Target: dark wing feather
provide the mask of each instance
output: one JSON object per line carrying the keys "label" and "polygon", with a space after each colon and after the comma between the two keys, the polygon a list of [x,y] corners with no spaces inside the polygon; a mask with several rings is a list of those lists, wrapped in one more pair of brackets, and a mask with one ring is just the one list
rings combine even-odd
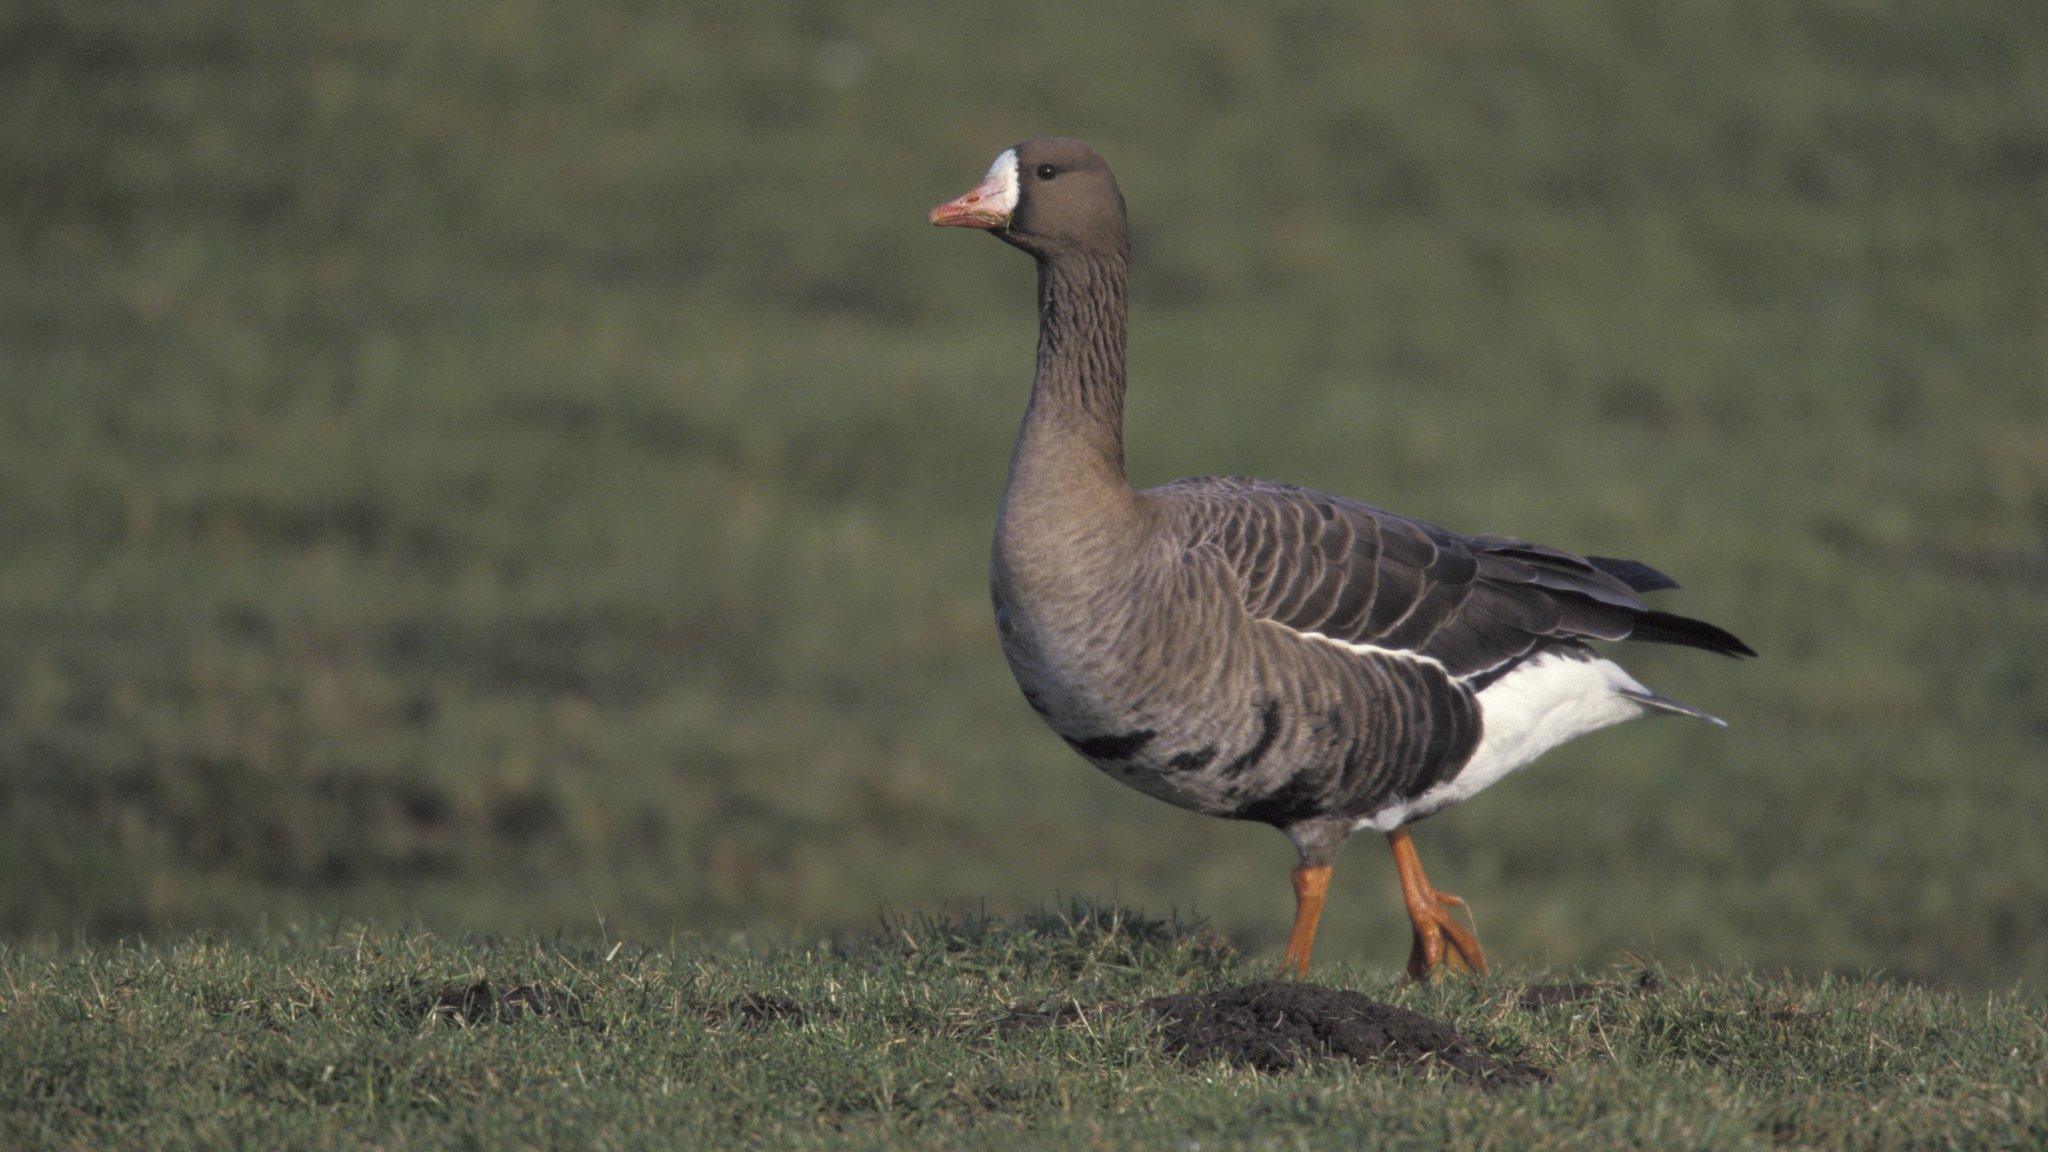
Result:
{"label": "dark wing feather", "polygon": [[1438,660],[1456,677],[1476,676],[1505,667],[1546,643],[1631,638],[1692,646],[1731,655],[1755,655],[1742,641],[1711,625],[1647,608],[1637,593],[1677,586],[1670,578],[1639,562],[1575,554],[1502,536],[1463,536],[1352,501],[1268,481],[1213,478],[1178,482],[1153,491],[1186,517],[1190,541],[1218,553],[1239,584],[1252,615],[1328,639],[1412,653]]}
{"label": "dark wing feather", "polygon": [[1669,576],[1643,563],[1631,560],[1587,555],[1586,561],[1600,570],[1621,580],[1636,592],[1648,592],[1677,589],[1680,585]]}

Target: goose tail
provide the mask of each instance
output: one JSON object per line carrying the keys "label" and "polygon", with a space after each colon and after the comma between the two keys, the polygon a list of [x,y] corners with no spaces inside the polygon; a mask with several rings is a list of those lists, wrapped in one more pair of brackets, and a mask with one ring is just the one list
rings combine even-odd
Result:
{"label": "goose tail", "polygon": [[1644,688],[1620,688],[1618,694],[1640,705],[1648,710],[1689,717],[1723,728],[1728,726],[1726,720],[1702,710]]}

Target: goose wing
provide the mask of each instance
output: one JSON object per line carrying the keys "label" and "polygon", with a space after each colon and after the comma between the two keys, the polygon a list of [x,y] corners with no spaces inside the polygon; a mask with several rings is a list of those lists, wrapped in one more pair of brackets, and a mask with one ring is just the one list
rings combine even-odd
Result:
{"label": "goose wing", "polygon": [[1153,491],[1185,516],[1189,552],[1213,555],[1234,578],[1250,615],[1323,640],[1392,651],[1437,662],[1455,679],[1481,678],[1502,671],[1541,647],[1560,642],[1635,638],[1688,645],[1732,655],[1755,655],[1742,641],[1712,625],[1647,608],[1639,593],[1677,586],[1668,577],[1639,562],[1584,556],[1503,536],[1464,536],[1367,505],[1288,485],[1231,478],[1185,480]]}

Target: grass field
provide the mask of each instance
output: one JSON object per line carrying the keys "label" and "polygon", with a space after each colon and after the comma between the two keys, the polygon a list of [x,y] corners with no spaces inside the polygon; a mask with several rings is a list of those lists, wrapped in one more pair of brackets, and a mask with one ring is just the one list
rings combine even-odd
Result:
{"label": "grass field", "polygon": [[[368,922],[443,931],[683,942],[737,931],[795,936],[872,924],[879,909],[1002,912],[1092,895],[1201,915],[1251,954],[1275,951],[1287,920],[1290,849],[1270,831],[1177,813],[1105,780],[1031,717],[999,661],[984,589],[986,540],[1031,362],[1030,269],[987,239],[925,228],[922,216],[1019,136],[1068,131],[1113,161],[1137,226],[1132,468],[1140,480],[1237,471],[1356,496],[1457,527],[1642,558],[1687,585],[1664,599],[1723,624],[1765,653],[1744,666],[1681,652],[1633,652],[1646,683],[1730,718],[1729,731],[1644,723],[1576,745],[1418,833],[1434,877],[1472,901],[1491,951],[1507,964],[1596,967],[1638,954],[1683,969],[1886,973],[1976,991],[2048,978],[2048,7],[1970,3],[1011,6],[19,3],[0,9],[0,935],[33,947],[223,932],[220,945],[172,954],[103,951],[35,979],[75,987],[111,972],[271,986],[299,963],[332,984],[375,1051],[457,1063],[495,1045],[603,1043],[550,1029],[425,1035],[377,1014],[352,981],[396,979],[407,948],[496,967],[510,952],[379,944],[384,960],[296,959],[257,938],[288,923]],[[1340,869],[1321,955],[1351,973],[1389,971],[1406,953],[1394,882],[1382,852],[1361,843]],[[1339,1108],[1328,1082],[1305,1095],[1244,1083],[1218,1097],[1219,1124],[1249,1108]],[[1878,995],[1890,1037],[1974,1009],[1931,992]],[[1937,1049],[1884,1056],[1932,1093],[1960,1068]],[[1749,1074],[1668,1089],[1770,1111]],[[760,960],[760,979],[855,982],[801,959]],[[1546,1047],[1585,1043],[1575,1024],[1509,1023]],[[176,1027],[199,1009],[175,998],[128,1022]],[[1701,1005],[1740,995],[1741,979],[1682,985]],[[1031,1082],[1051,1092],[1072,1055],[1046,1053]]]}
{"label": "grass field", "polygon": [[[1451,1022],[1501,1052],[1550,1068],[1550,1083],[1488,1092],[1431,1067],[1396,1070],[1337,1061],[1269,1075],[1220,1060],[1188,1066],[1163,1053],[1144,1019],[1096,1011],[1067,1026],[1021,1031],[1002,1026],[1013,1009],[1097,1004],[1257,978],[1266,973],[1204,932],[1096,910],[1003,923],[914,921],[859,938],[757,949],[573,945],[529,938],[485,941],[355,931],[47,954],[35,949],[0,951],[0,1065],[0,1141],[17,1147],[164,1148],[392,1147],[1283,1148],[2036,1149],[2048,1140],[2048,1011],[2038,996],[1966,995],[1883,981],[1612,971],[1579,998],[1531,1004],[1521,977],[1404,988],[1348,968],[1326,976]],[[542,1011],[502,1016],[475,987]]]}
{"label": "grass field", "polygon": [[[1487,2],[922,6],[877,3],[23,2],[0,6],[0,1147],[960,1147],[2041,1148],[2048,1136],[2048,455],[2048,7],[2037,4]],[[1648,722],[1584,741],[1417,832],[1434,879],[1470,899],[1499,978],[1400,987],[1407,932],[1384,853],[1363,841],[1340,864],[1315,978],[1433,1015],[1551,1082],[1487,1092],[1444,1071],[1324,1061],[1279,1074],[1173,1057],[1137,1002],[1264,977],[1287,924],[1289,847],[1271,831],[1180,814],[1094,774],[1037,724],[1001,666],[984,588],[987,537],[1031,363],[1030,269],[1014,252],[922,222],[1019,137],[1078,134],[1116,166],[1137,229],[1129,460],[1140,482],[1225,471],[1305,482],[1443,523],[1649,561],[1685,582],[1663,605],[1722,623],[1764,653],[1745,665],[1674,651],[1627,652],[1647,684],[1731,719],[1731,730]],[[1031,916],[1076,894],[1201,919],[1208,929],[1091,909]],[[1016,1029],[1011,1011],[1078,1008],[1070,1024]]]}

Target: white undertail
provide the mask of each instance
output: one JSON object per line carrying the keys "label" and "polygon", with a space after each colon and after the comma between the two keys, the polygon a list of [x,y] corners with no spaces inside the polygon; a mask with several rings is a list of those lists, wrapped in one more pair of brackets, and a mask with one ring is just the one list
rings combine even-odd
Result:
{"label": "white undertail", "polygon": [[1675,711],[1720,724],[1717,719],[1651,692],[1613,661],[1579,652],[1543,652],[1510,670],[1477,694],[1482,726],[1481,739],[1465,766],[1454,778],[1406,802],[1385,808],[1356,824],[1384,832],[1468,798],[1536,759],[1543,753],[1580,736],[1655,711]]}

